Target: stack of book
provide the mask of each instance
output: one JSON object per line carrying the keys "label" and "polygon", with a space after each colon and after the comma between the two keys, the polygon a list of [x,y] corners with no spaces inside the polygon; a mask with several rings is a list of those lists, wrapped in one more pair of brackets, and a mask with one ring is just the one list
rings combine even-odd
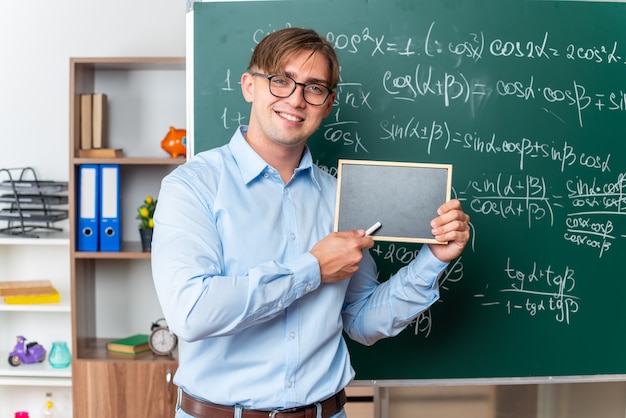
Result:
{"label": "stack of book", "polygon": [[103,93],[92,93],[78,95],[79,99],[78,107],[80,110],[80,144],[79,157],[97,157],[101,158],[114,157],[118,157],[122,155],[122,149],[116,149],[106,148],[107,139],[108,107],[107,95]]}
{"label": "stack of book", "polygon": [[111,352],[132,355],[136,355],[145,352],[150,351],[149,343],[148,342],[149,336],[146,334],[136,334],[131,336],[120,339],[114,340],[107,343],[107,350]]}
{"label": "stack of book", "polygon": [[33,304],[56,303],[60,303],[60,293],[54,288],[49,280],[27,280],[25,281],[0,281],[0,296],[3,297],[6,304]]}

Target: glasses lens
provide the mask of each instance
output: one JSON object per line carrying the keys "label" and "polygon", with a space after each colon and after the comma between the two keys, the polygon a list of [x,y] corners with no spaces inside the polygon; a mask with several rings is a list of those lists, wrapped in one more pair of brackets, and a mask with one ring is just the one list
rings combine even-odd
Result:
{"label": "glasses lens", "polygon": [[279,76],[272,76],[269,83],[270,91],[272,94],[278,97],[285,98],[291,95],[295,89],[296,85],[295,81],[287,77]]}
{"label": "glasses lens", "polygon": [[304,97],[307,102],[313,105],[320,105],[324,103],[330,93],[328,88],[319,84],[311,83],[304,86]]}
{"label": "glasses lens", "polygon": [[[284,98],[289,97],[296,89],[297,83],[289,77],[276,75],[270,77],[269,84],[270,93],[277,97]],[[304,98],[309,104],[318,106],[324,104],[327,98],[330,94],[330,89],[323,85],[314,83],[308,83],[303,85],[303,92]]]}

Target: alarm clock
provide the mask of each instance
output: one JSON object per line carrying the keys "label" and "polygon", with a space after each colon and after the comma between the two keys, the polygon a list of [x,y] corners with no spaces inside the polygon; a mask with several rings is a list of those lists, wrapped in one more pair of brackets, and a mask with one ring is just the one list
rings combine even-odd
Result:
{"label": "alarm clock", "polygon": [[165,321],[165,317],[160,319],[151,324],[151,331],[148,342],[152,352],[157,355],[169,355],[173,352],[177,345],[177,336],[171,333],[167,325],[160,325],[161,321]]}

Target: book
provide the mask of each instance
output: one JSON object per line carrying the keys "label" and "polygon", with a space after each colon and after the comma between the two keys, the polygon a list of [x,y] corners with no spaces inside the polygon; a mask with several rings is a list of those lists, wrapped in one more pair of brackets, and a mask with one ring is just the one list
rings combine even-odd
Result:
{"label": "book", "polygon": [[149,351],[150,349],[148,341],[149,336],[146,334],[136,334],[131,336],[120,339],[114,340],[107,343],[107,350],[113,352],[134,355],[144,352]]}
{"label": "book", "polygon": [[26,295],[8,296],[4,296],[4,302],[11,305],[16,304],[47,304],[60,303],[61,299],[60,293],[55,289],[54,289],[53,293],[49,294]]}
{"label": "book", "polygon": [[98,149],[95,148],[91,149],[79,149],[79,157],[84,158],[117,158],[123,156],[123,149],[101,148]]}
{"label": "book", "polygon": [[97,149],[103,148],[106,146],[107,138],[107,95],[102,93],[94,93],[92,96],[92,148]]}
{"label": "book", "polygon": [[49,280],[27,280],[23,281],[0,281],[0,296],[6,297],[7,296],[17,296],[40,295],[51,295],[56,291]]}
{"label": "book", "polygon": [[80,94],[80,149],[90,149],[93,147],[92,132],[92,94]]}

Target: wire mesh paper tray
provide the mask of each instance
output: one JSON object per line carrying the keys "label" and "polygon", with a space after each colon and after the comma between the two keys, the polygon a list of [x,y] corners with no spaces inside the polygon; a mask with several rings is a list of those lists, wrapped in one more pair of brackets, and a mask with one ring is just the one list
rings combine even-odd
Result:
{"label": "wire mesh paper tray", "polygon": [[7,226],[0,229],[0,234],[14,235],[32,237],[40,237],[32,232],[38,229],[60,231],[63,229],[52,226],[54,223],[68,218],[68,210],[64,208],[52,208],[56,205],[66,205],[68,201],[67,194],[68,186],[66,182],[39,180],[34,170],[28,166],[24,168],[0,169],[0,203],[6,206],[0,209],[0,221],[7,221]]}

